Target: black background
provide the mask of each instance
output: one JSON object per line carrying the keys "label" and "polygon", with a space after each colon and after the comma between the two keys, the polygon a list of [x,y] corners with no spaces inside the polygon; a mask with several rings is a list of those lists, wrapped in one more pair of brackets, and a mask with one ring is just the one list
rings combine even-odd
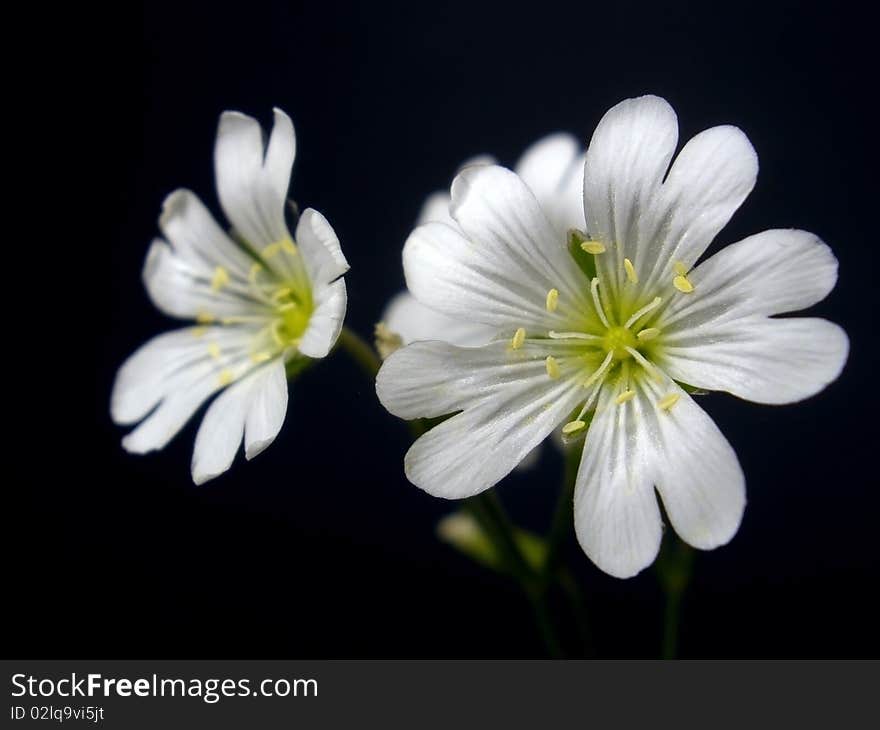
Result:
{"label": "black background", "polygon": [[[240,457],[228,475],[198,488],[190,482],[189,463],[198,417],[162,452],[141,457],[125,454],[108,412],[114,370],[141,342],[174,324],[153,310],[139,281],[140,269],[164,196],[178,186],[194,189],[218,215],[211,154],[217,117],[225,109],[242,110],[270,124],[273,104],[293,116],[299,142],[291,195],[329,217],[350,260],[348,325],[367,336],[389,297],[403,287],[399,251],[426,194],[445,186],[460,161],[484,151],[511,165],[527,145],[552,130],[570,130],[586,141],[604,111],[623,98],[651,92],[666,97],[678,111],[682,141],[710,125],[733,122],[749,134],[762,164],[757,187],[715,246],[770,227],[799,227],[821,234],[840,258],[839,286],[814,312],[844,325],[851,338],[850,360],[840,380],[808,402],[784,408],[757,406],[716,394],[701,401],[734,445],[747,477],[749,503],[742,527],[730,546],[700,556],[684,608],[681,651],[684,656],[877,656],[877,516],[874,323],[876,182],[874,176],[876,62],[867,20],[841,5],[819,9],[806,4],[539,3],[526,7],[480,3],[275,3],[148,4],[128,15],[103,15],[100,38],[81,48],[100,60],[77,87],[102,103],[86,111],[91,135],[73,140],[96,157],[64,193],[82,212],[68,222],[81,263],[68,307],[53,299],[43,377],[10,460],[17,474],[8,492],[25,497],[24,508],[12,507],[7,602],[13,617],[8,653],[36,657],[523,657],[543,654],[527,603],[510,583],[473,566],[436,540],[434,524],[453,507],[407,484],[401,469],[408,433],[376,401],[371,385],[343,355],[332,356],[293,385],[286,424],[275,444],[250,464]],[[659,651],[662,598],[652,570],[624,582],[599,573],[571,541],[566,556],[587,593],[597,650],[601,656],[655,656]],[[498,491],[517,521],[539,530],[547,526],[560,477],[559,457],[547,449],[537,472],[509,477]]]}

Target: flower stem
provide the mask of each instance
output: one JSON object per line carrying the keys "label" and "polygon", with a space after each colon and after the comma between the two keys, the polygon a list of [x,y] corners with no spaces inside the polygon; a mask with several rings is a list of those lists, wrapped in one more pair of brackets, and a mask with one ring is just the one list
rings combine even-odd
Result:
{"label": "flower stem", "polygon": [[[496,495],[491,490],[475,496],[465,501],[465,506],[473,515],[504,560],[507,570],[520,584],[532,603],[540,632],[548,652],[552,657],[562,657],[561,647],[550,617],[545,588],[541,589],[541,580],[527,562],[515,540],[513,527]],[[347,352],[371,380],[375,380],[382,362],[371,346],[362,338],[347,327],[342,327],[337,343],[338,347]],[[428,425],[424,420],[415,420],[408,424],[414,440],[425,433]]]}
{"label": "flower stem", "polygon": [[662,659],[673,659],[677,657],[681,609],[683,597],[692,575],[695,551],[672,533],[664,542],[656,564],[656,573],[665,595],[664,623],[661,655]]}
{"label": "flower stem", "polygon": [[381,365],[381,361],[378,356],[370,345],[356,333],[347,327],[343,326],[336,344],[348,353],[352,358],[364,371],[371,379],[375,379]]}
{"label": "flower stem", "polygon": [[547,553],[544,565],[542,578],[545,588],[551,583],[557,570],[560,558],[560,553],[566,539],[570,534],[573,521],[573,505],[575,484],[581,456],[580,451],[576,448],[570,448],[565,451],[563,486],[556,507],[547,539]]}

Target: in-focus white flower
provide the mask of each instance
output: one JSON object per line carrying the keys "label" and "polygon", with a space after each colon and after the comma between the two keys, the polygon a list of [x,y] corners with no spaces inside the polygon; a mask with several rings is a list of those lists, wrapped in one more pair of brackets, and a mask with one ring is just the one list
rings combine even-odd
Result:
{"label": "in-focus white flower", "polygon": [[[584,225],[582,187],[584,152],[578,140],[572,135],[565,133],[555,133],[539,140],[527,148],[513,169],[532,191],[546,214],[551,225],[563,236],[571,228],[583,229]],[[486,344],[496,335],[494,328],[468,318],[450,317],[422,303],[407,291],[402,291],[391,300],[383,313],[380,326],[387,328],[377,333],[377,340],[382,350],[382,341],[397,335],[399,339],[391,342],[406,344],[422,340],[440,340],[464,347]],[[416,222],[417,226],[432,222],[440,222],[457,227],[450,213],[451,196],[446,191],[437,191],[429,196],[422,208]],[[472,166],[496,164],[495,158],[485,155],[468,160],[461,165],[460,171]]]}
{"label": "in-focus white flower", "polygon": [[333,229],[318,211],[305,209],[291,237],[284,217],[295,150],[295,133],[290,117],[276,108],[273,130],[266,146],[258,121],[234,111],[221,114],[215,148],[215,172],[221,205],[233,228],[225,233],[198,198],[188,190],[176,190],[165,200],[159,222],[164,239],[155,239],[148,253],[142,276],[153,303],[167,315],[196,321],[194,325],[162,334],[143,345],[119,368],[111,399],[111,415],[118,424],[140,424],[122,440],[125,449],[138,454],[163,448],[206,400],[220,390],[226,389],[208,408],[197,434],[192,463],[193,481],[200,484],[228,470],[243,439],[248,460],[272,443],[282,425],[288,405],[287,369],[296,369],[310,358],[326,357],[339,335],[346,310],[346,289],[342,276],[349,268]]}
{"label": "in-focus white flower", "polygon": [[696,266],[697,261],[753,187],[759,166],[747,137],[735,126],[712,127],[688,141],[670,167],[677,143],[677,119],[671,107],[657,96],[622,101],[603,117],[587,150],[583,182],[586,234],[574,236],[585,258],[579,261],[520,176],[498,166],[468,167],[453,181],[451,210],[456,226],[433,222],[415,229],[404,247],[407,286],[423,303],[446,314],[494,327],[497,339],[479,348],[463,348],[436,341],[418,342],[398,350],[385,361],[377,381],[378,396],[389,411],[403,418],[452,416],[420,438],[405,456],[407,478],[433,495],[462,499],[493,486],[542,440],[559,427],[571,438],[587,432],[575,490],[575,529],[584,551],[602,570],[619,577],[633,576],[652,562],[659,548],[663,528],[655,487],[673,528],[688,544],[707,550],[728,542],[739,527],[745,503],[744,477],[731,446],[682,385],[726,392],[761,403],[792,403],[820,391],[841,372],[849,344],[843,329],[822,319],[772,317],[810,306],[824,298],[836,284],[837,262],[828,247],[812,234],[796,230],[771,230],[746,238]]}

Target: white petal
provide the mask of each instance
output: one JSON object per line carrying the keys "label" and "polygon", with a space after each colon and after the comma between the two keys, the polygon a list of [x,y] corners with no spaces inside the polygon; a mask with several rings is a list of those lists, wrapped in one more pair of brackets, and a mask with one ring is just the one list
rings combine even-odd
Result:
{"label": "white petal", "polygon": [[401,292],[391,300],[381,319],[391,331],[401,336],[404,344],[426,340],[437,340],[458,346],[467,347],[483,345],[492,340],[495,332],[493,328],[466,320],[448,317],[422,304],[408,292]]}
{"label": "white petal", "polygon": [[584,158],[580,143],[571,134],[557,133],[538,140],[524,152],[514,169],[532,191],[553,226],[561,236],[570,228],[584,229],[583,198],[583,180]]}
{"label": "white petal", "polygon": [[238,279],[231,279],[230,283],[216,291],[211,284],[212,273],[198,266],[194,266],[177,254],[162,239],[154,239],[145,260],[142,277],[148,295],[159,310],[170,316],[195,319],[204,314],[219,318],[241,315],[258,316],[271,316],[271,311],[265,305],[253,299],[251,290]]}
{"label": "white petal", "polygon": [[676,380],[701,388],[727,391],[739,397],[760,403],[779,404],[795,402],[819,392],[840,374],[848,353],[848,339],[841,327],[821,319],[809,318],[775,319],[755,316],[715,323],[669,335],[663,342],[661,366]]}
{"label": "white petal", "polygon": [[651,451],[657,446],[650,437],[645,419],[654,417],[645,411],[653,406],[640,397],[620,406],[614,403],[614,391],[606,387],[601,394],[595,417],[589,427],[577,477],[575,495],[575,529],[578,540],[588,557],[603,571],[619,578],[632,577],[652,563],[658,552],[662,536],[662,521],[653,486],[654,463],[657,455]]}
{"label": "white petal", "polygon": [[774,315],[806,308],[822,300],[833,288],[837,279],[837,261],[830,249],[814,234],[797,230],[769,230],[752,236],[727,247],[694,269],[688,276],[695,289],[694,294],[675,297],[663,316],[661,328],[670,332],[696,328],[709,322],[729,320],[752,315]]}
{"label": "white petal", "polygon": [[583,389],[577,380],[552,381],[545,377],[518,379],[495,395],[470,404],[467,409],[440,424],[418,439],[406,454],[404,464],[406,475],[411,482],[434,496],[453,499],[469,497],[491,487],[509,473],[539,445],[555,427],[563,421],[583,396]]}
{"label": "white petal", "polygon": [[639,262],[638,245],[643,218],[659,189],[677,144],[678,128],[675,112],[665,100],[653,95],[622,101],[606,113],[595,130],[587,151],[584,172],[584,203],[587,231],[593,237],[606,243],[609,251],[596,259],[605,280],[615,290],[621,285],[623,274],[623,257]]}
{"label": "white petal", "polygon": [[[566,314],[579,307],[586,307],[585,295],[590,286],[577,267],[572,266],[562,240],[553,231],[527,187],[513,173],[497,167],[471,167],[457,177],[453,187],[454,212],[472,240],[455,228],[439,223],[429,223],[416,229],[407,240],[403,255],[404,269],[408,288],[422,303],[451,317],[484,324],[511,333],[519,327],[545,331],[550,328],[565,328]],[[556,287],[561,293],[559,309],[552,315],[545,310],[546,293]],[[491,190],[493,180],[498,184]]]}
{"label": "white petal", "polygon": [[323,215],[314,209],[308,208],[302,214],[297,225],[295,238],[301,252],[306,270],[313,288],[318,289],[330,283],[348,271],[349,265],[343,253],[338,239],[333,229]]}
{"label": "white petal", "polygon": [[425,341],[411,344],[392,353],[384,362],[377,376],[376,388],[379,399],[387,410],[397,416],[408,420],[421,417],[437,417],[461,410],[478,401],[500,398],[506,391],[520,387],[540,389],[541,385],[550,382],[547,376],[543,349],[526,346],[519,350],[510,350],[507,342],[494,342],[481,347],[464,348],[437,341]]}
{"label": "white petal", "polygon": [[[710,417],[682,390],[675,387],[680,399],[671,409],[661,411],[654,406],[654,420],[656,427],[656,485],[673,528],[684,541],[696,548],[708,550],[727,543],[739,529],[746,502],[744,477],[733,449]],[[670,387],[662,389],[650,381],[646,387],[655,401],[674,389]]]}
{"label": "white petal", "polygon": [[211,274],[216,266],[224,266],[230,274],[246,278],[253,260],[224,232],[195,194],[188,190],[180,189],[172,193],[165,199],[159,222],[161,230],[173,247],[175,255],[179,256],[193,268]]}
{"label": "white petal", "polygon": [[256,375],[260,377],[255,383],[251,396],[251,402],[245,426],[245,453],[248,460],[254,458],[273,442],[282,426],[286,415],[288,404],[288,388],[284,362],[281,357],[268,364]]}
{"label": "white petal", "polygon": [[[143,346],[124,363],[117,376],[111,401],[111,413],[117,422],[132,422],[149,413],[139,425],[122,440],[123,448],[134,453],[142,453],[163,448],[186,423],[193,414],[211,395],[225,386],[224,370],[241,378],[254,366],[248,357],[251,335],[237,328],[215,327],[198,336],[194,334],[199,328],[180,330],[155,338]],[[217,356],[211,352],[212,344],[217,346]],[[184,343],[188,337],[193,344]]]}
{"label": "white petal", "polygon": [[672,276],[674,262],[680,262],[690,269],[743,202],[754,186],[758,170],[757,155],[745,134],[734,126],[720,126],[703,131],[688,142],[678,155],[640,230],[639,258],[633,259],[639,266],[647,287]]}
{"label": "white petal", "polygon": [[191,327],[168,332],[154,337],[133,353],[121,366],[115,378],[111,398],[111,416],[117,424],[130,424],[138,421],[148,414],[190,369],[198,367],[211,361],[211,345],[215,344],[224,352],[234,354],[246,350],[251,334],[240,328],[202,327]]}
{"label": "white petal", "polygon": [[450,212],[467,237],[484,255],[507,259],[510,265],[529,275],[543,291],[543,297],[551,287],[574,296],[582,292],[584,281],[577,267],[572,264],[565,237],[553,229],[533,193],[518,175],[502,167],[481,165],[466,168],[454,179],[451,190],[452,199]]}
{"label": "white petal", "polygon": [[281,197],[282,201],[286,199],[290,184],[291,174],[296,152],[296,141],[294,127],[291,119],[285,112],[278,108],[273,108],[273,127],[266,150],[264,164],[264,175],[266,179],[266,185],[275,191]]}
{"label": "white petal", "polygon": [[449,213],[449,209],[451,198],[447,192],[443,191],[438,191],[428,196],[420,211],[416,221],[417,226],[430,222],[440,222],[455,226],[455,224]]}
{"label": "white petal", "polygon": [[195,484],[201,484],[218,476],[229,469],[245,435],[247,458],[253,457],[272,442],[280,429],[286,412],[287,392],[283,359],[279,357],[249,375],[230,387],[217,398],[208,409],[197,433],[192,463],[192,476]]}
{"label": "white petal", "polygon": [[264,154],[262,131],[258,122],[252,118],[237,112],[224,112],[220,118],[215,149],[215,166],[218,192],[223,209],[236,231],[253,247],[258,250],[289,236],[284,219],[284,209],[295,146],[292,124],[285,114],[276,111],[275,122],[270,143],[271,158]]}
{"label": "white petal", "polygon": [[312,292],[315,299],[315,308],[311,315],[307,328],[302,337],[297,349],[304,355],[314,358],[322,358],[326,356],[337,340],[343,326],[347,304],[347,295],[344,279],[340,278],[328,285],[322,287]]}

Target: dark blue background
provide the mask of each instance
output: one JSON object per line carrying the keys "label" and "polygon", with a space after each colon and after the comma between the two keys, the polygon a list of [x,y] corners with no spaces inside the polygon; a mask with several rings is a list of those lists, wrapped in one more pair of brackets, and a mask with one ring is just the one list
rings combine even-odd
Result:
{"label": "dark blue background", "polygon": [[[839,4],[818,9],[803,3],[728,4],[604,3],[275,3],[148,3],[132,15],[105,16],[97,70],[82,82],[104,102],[91,116],[93,137],[81,140],[99,156],[70,195],[92,210],[83,243],[90,280],[74,321],[94,339],[93,353],[77,352],[43,394],[61,412],[55,452],[41,451],[19,490],[29,501],[15,516],[14,627],[7,651],[27,656],[182,657],[355,657],[536,656],[543,652],[526,603],[511,584],[474,567],[435,539],[434,524],[453,507],[410,486],[401,473],[407,430],[379,407],[370,384],[342,354],[330,358],[293,385],[287,423],[275,444],[249,465],[240,457],[228,475],[197,489],[188,470],[197,417],[162,453],[141,457],[125,454],[107,410],[114,370],[142,341],[174,324],[152,310],[140,283],[140,269],[164,196],[178,186],[191,187],[218,213],[211,168],[216,117],[225,109],[239,109],[270,123],[273,104],[292,114],[299,139],[291,196],[329,217],[350,260],[348,325],[367,336],[389,297],[403,286],[399,252],[426,194],[445,185],[462,159],[488,151],[510,165],[528,144],[552,130],[571,130],[586,141],[605,110],[625,97],[651,92],[667,97],[679,114],[682,141],[711,124],[732,123],[744,129],[757,149],[762,169],[754,192],[715,246],[769,227],[801,227],[823,236],[841,260],[839,287],[814,311],[844,325],[851,338],[851,359],[839,381],[807,403],[783,408],[757,406],[716,394],[702,401],[736,449],[748,479],[749,503],[741,530],[730,546],[700,556],[684,608],[681,649],[684,656],[858,656],[878,654],[877,549],[875,280],[877,186],[869,154],[876,151],[875,51],[866,20]],[[587,593],[597,648],[602,656],[655,656],[659,650],[662,598],[652,570],[628,582],[606,577],[570,542],[567,557]],[[517,520],[538,530],[547,526],[562,469],[557,455],[548,451],[536,473],[506,479],[498,492]],[[58,340],[75,339],[63,326]]]}

